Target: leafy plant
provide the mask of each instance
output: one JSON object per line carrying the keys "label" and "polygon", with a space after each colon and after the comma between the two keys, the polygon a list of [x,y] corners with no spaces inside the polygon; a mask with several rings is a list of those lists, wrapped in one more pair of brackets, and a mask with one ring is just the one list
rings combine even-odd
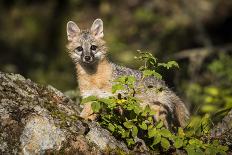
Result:
{"label": "leafy plant", "polygon": [[[135,92],[140,92],[135,85],[136,79],[132,76],[123,76],[114,80],[114,84],[111,91],[116,95],[106,98],[98,98],[93,95],[82,100],[83,104],[91,101],[93,111],[99,115],[99,121],[100,125],[109,130],[116,137],[123,140],[131,149],[138,143],[138,139],[142,139],[149,148],[153,150],[159,150],[162,152],[167,152],[174,149],[179,150],[185,150],[189,155],[198,154],[209,154],[215,155],[219,153],[222,154],[226,154],[228,147],[220,145],[217,140],[211,141],[205,141],[203,137],[209,137],[209,130],[211,126],[210,119],[208,115],[199,120],[192,120],[186,128],[178,128],[176,133],[169,131],[164,125],[163,121],[157,121],[154,117],[157,111],[153,111],[148,104],[144,109],[140,105],[140,101],[134,96]],[[168,69],[172,67],[178,67],[177,63],[173,61],[166,63],[158,63],[156,58],[149,53],[145,52],[140,52],[141,56],[137,58],[144,61],[144,65],[140,68],[143,73],[143,78],[150,76],[154,76],[157,78],[162,78],[162,76],[154,70],[158,67],[164,67]],[[217,93],[212,91],[213,95]]]}

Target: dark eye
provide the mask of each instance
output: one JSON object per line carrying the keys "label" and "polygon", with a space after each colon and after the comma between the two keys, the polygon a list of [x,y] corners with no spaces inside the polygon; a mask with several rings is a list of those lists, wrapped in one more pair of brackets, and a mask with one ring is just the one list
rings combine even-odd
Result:
{"label": "dark eye", "polygon": [[96,50],[97,48],[97,46],[93,45],[91,45],[90,49],[92,50]]}
{"label": "dark eye", "polygon": [[75,49],[80,52],[84,50],[83,49],[81,46],[79,46]]}

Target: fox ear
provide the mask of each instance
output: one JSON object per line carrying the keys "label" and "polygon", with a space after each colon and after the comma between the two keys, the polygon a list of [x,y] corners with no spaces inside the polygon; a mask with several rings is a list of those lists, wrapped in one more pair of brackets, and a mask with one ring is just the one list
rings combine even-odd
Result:
{"label": "fox ear", "polygon": [[78,26],[77,26],[75,22],[71,21],[70,20],[67,24],[67,36],[69,41],[71,41],[79,32],[80,34],[80,30]]}
{"label": "fox ear", "polygon": [[97,39],[102,38],[103,38],[104,34],[103,33],[103,21],[100,19],[96,19],[93,23],[91,27],[91,31],[93,34]]}

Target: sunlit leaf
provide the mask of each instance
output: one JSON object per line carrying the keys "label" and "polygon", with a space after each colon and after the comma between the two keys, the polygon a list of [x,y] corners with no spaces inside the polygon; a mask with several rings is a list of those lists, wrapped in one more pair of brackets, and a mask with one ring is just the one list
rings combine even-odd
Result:
{"label": "sunlit leaf", "polygon": [[169,149],[170,145],[170,142],[165,138],[161,138],[161,145],[165,150]]}
{"label": "sunlit leaf", "polygon": [[177,147],[177,149],[183,146],[183,140],[181,138],[177,138],[176,140],[175,138],[174,144],[173,144],[176,149]]}
{"label": "sunlit leaf", "polygon": [[96,101],[97,99],[97,97],[95,96],[88,96],[90,97],[83,98],[81,102],[81,104],[82,104],[92,101]]}
{"label": "sunlit leaf", "polygon": [[160,143],[161,139],[161,135],[160,134],[156,134],[154,137],[154,138],[153,142],[151,146],[153,146],[159,143]]}
{"label": "sunlit leaf", "polygon": [[143,120],[142,124],[139,125],[140,128],[144,130],[147,130],[147,125]]}
{"label": "sunlit leaf", "polygon": [[129,129],[133,127],[134,125],[132,122],[128,121],[126,122],[124,122],[123,125],[127,128]]}
{"label": "sunlit leaf", "polygon": [[148,136],[149,138],[154,137],[157,133],[157,132],[156,128],[152,128],[148,130]]}
{"label": "sunlit leaf", "polygon": [[172,136],[171,132],[167,129],[162,129],[161,131],[160,129],[160,134],[164,137],[170,138]]}
{"label": "sunlit leaf", "polygon": [[113,132],[115,131],[115,128],[113,124],[111,123],[108,124],[108,129]]}
{"label": "sunlit leaf", "polygon": [[125,89],[123,85],[124,84],[114,84],[112,87],[112,92],[113,94],[120,90],[124,90]]}
{"label": "sunlit leaf", "polygon": [[133,126],[132,129],[132,137],[137,137],[138,132],[138,128],[135,126]]}
{"label": "sunlit leaf", "polygon": [[98,102],[94,101],[93,103],[92,101],[91,107],[94,113],[95,112],[99,112],[101,108],[101,104]]}

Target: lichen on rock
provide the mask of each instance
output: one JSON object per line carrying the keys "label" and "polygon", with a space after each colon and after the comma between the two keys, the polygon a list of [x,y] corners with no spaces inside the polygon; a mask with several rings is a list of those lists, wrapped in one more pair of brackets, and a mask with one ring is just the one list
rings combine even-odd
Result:
{"label": "lichen on rock", "polygon": [[63,94],[63,93],[51,86],[42,86],[35,83],[28,79],[26,79],[20,75],[15,74],[1,73],[0,71],[0,154],[48,154],[52,153],[57,154],[101,154],[106,153],[115,154],[119,149],[126,154],[130,152],[124,143],[115,139],[107,130],[103,129],[96,123],[83,120],[79,117],[80,109],[79,105]]}
{"label": "lichen on rock", "polygon": [[30,117],[27,121],[22,133],[20,137],[21,147],[23,154],[27,155],[32,154],[43,154],[46,150],[51,149],[59,150],[61,147],[62,143],[65,139],[65,137],[64,133],[61,129],[56,127],[52,119],[50,121],[47,117],[36,115],[32,116],[30,116]]}

